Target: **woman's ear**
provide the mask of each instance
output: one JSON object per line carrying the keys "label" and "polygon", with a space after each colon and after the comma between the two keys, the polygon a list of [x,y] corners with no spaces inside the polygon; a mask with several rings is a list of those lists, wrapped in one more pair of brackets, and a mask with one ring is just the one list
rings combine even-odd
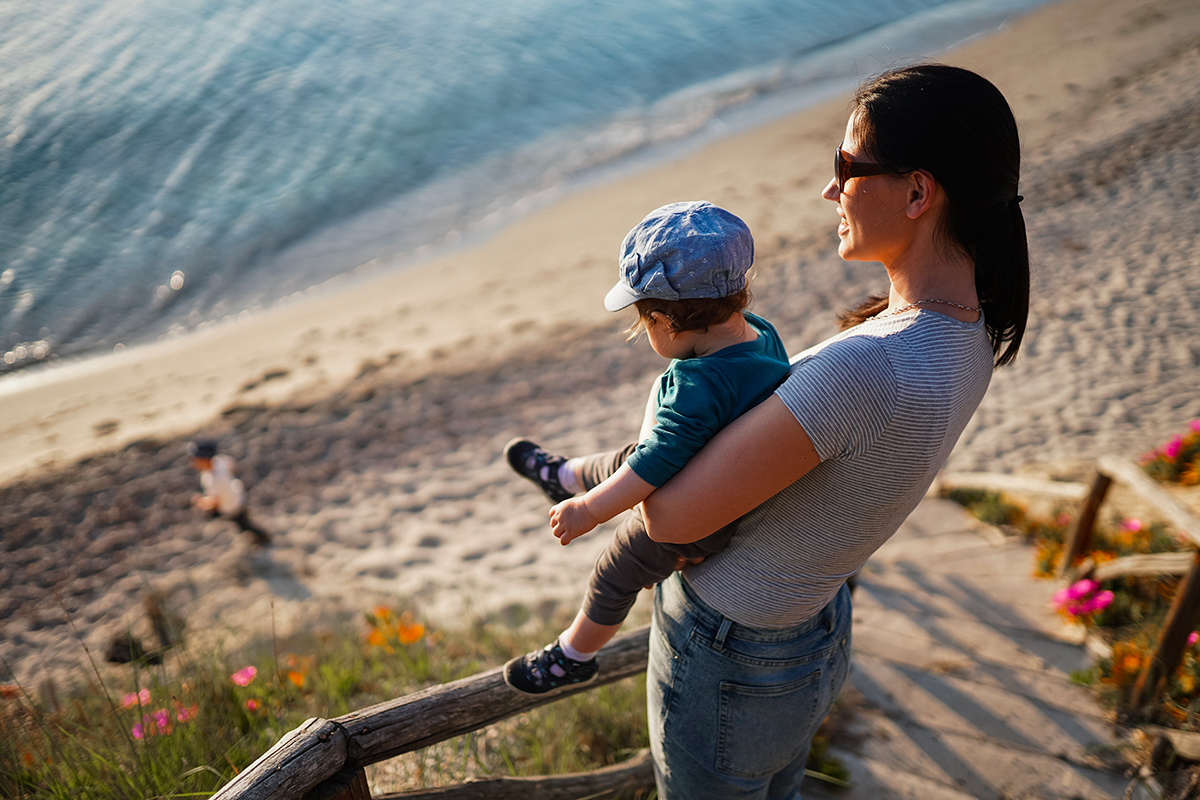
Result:
{"label": "woman's ear", "polygon": [[935,203],[940,192],[940,187],[930,172],[923,170],[915,170],[907,175],[909,183],[908,203],[906,207],[906,214],[911,219],[917,219],[930,210]]}

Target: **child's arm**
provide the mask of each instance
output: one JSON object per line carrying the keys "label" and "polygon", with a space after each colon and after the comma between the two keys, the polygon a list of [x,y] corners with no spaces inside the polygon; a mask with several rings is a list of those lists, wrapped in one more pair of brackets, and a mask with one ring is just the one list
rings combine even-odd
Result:
{"label": "child's arm", "polygon": [[652,493],[655,487],[641,478],[626,464],[622,464],[614,474],[581,497],[568,499],[552,507],[549,513],[553,532],[563,545],[592,530],[598,525],[611,519],[621,512],[632,508]]}

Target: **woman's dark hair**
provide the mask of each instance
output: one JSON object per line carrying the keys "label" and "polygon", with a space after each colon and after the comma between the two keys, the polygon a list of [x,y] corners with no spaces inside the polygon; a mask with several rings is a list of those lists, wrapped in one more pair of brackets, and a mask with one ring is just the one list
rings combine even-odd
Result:
{"label": "woman's dark hair", "polygon": [[692,298],[677,300],[643,299],[636,301],[635,307],[638,315],[627,330],[628,338],[634,339],[644,327],[655,324],[651,315],[656,311],[666,315],[668,330],[673,333],[696,330],[705,330],[710,326],[722,323],[735,313],[742,312],[749,304],[752,296],[747,286],[740,291],[722,298]]}
{"label": "woman's dark hair", "polygon": [[[856,141],[870,159],[904,171],[919,169],[929,171],[948,197],[940,235],[944,243],[959,248],[975,262],[975,284],[998,367],[1015,359],[1027,324],[1030,279],[1027,237],[1018,192],[1021,147],[1016,122],[1006,99],[992,83],[971,71],[941,64],[923,64],[891,70],[863,84],[855,94],[852,126]],[[886,298],[875,297],[842,316],[843,327],[852,326],[886,307]]]}

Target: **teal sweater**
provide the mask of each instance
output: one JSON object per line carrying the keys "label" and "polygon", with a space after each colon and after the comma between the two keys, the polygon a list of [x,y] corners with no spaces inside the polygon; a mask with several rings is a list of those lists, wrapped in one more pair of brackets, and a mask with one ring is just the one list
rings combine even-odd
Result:
{"label": "teal sweater", "polygon": [[626,461],[637,476],[658,488],[680,470],[693,455],[722,428],[744,412],[766,399],[785,378],[789,368],[788,358],[778,334],[769,322],[753,314],[745,313],[746,320],[760,334],[755,341],[734,345],[704,356],[672,361],[660,378],[657,396],[656,423],[648,436]]}

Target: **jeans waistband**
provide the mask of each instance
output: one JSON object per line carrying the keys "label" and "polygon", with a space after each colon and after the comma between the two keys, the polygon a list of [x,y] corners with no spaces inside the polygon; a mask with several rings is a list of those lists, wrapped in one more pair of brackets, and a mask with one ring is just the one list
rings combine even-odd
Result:
{"label": "jeans waistband", "polygon": [[676,584],[698,625],[708,630],[719,645],[729,638],[760,642],[775,642],[791,640],[804,635],[819,627],[824,627],[831,632],[836,628],[841,616],[850,614],[849,591],[844,584],[825,607],[811,618],[786,628],[761,628],[740,623],[725,616],[702,601],[697,595],[681,572],[676,572],[672,578],[664,582],[663,588],[669,591],[672,583]]}

